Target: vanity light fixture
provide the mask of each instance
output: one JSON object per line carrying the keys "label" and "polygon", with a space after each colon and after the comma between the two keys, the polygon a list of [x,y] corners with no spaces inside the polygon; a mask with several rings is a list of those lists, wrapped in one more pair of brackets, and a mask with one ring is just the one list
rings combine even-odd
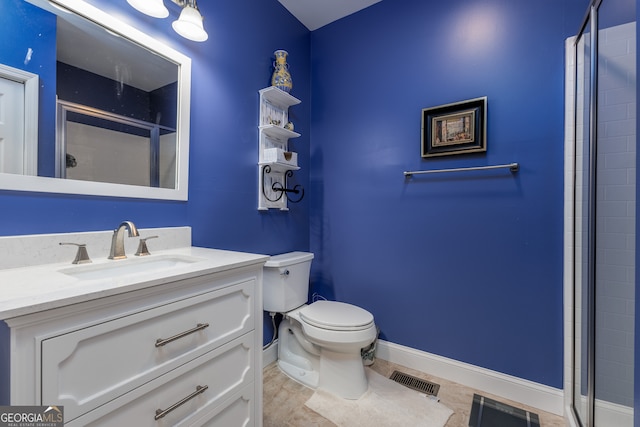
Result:
{"label": "vanity light fixture", "polygon": [[165,18],[169,16],[169,11],[165,6],[162,0],[126,0],[130,5],[137,10],[147,15],[157,18]]}
{"label": "vanity light fixture", "polygon": [[[172,23],[172,27],[177,33],[183,37],[193,41],[202,42],[208,39],[208,35],[203,26],[203,18],[197,6],[196,0],[170,0],[183,8],[178,19]],[[165,18],[170,14],[162,0],[127,0],[128,3],[137,10],[147,15],[158,18]]]}
{"label": "vanity light fixture", "polygon": [[[193,41],[202,42],[208,39],[208,35],[203,26],[203,18],[199,11],[195,0],[178,0],[178,2],[183,8],[178,20],[174,21],[172,24],[173,29],[181,36]],[[175,2],[177,0],[171,0]]]}

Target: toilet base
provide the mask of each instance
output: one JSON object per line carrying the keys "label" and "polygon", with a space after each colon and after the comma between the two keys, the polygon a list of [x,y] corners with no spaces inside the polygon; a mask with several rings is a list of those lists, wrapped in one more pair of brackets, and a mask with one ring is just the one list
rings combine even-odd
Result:
{"label": "toilet base", "polygon": [[284,318],[280,324],[278,332],[279,337],[278,352],[278,365],[282,372],[294,380],[312,389],[320,388],[336,396],[346,399],[358,399],[368,390],[368,383],[364,369],[364,364],[359,348],[350,348],[350,352],[340,352],[310,342],[304,334],[298,321],[291,318]]}
{"label": "toilet base", "polygon": [[[360,398],[368,389],[368,383],[364,369],[364,365],[360,356],[354,357],[348,354],[323,351],[320,361],[320,371],[315,371],[306,369],[283,360],[278,360],[277,364],[281,371],[295,381],[312,389],[322,389],[334,395],[345,399],[354,400]],[[325,353],[332,353],[331,355]]]}
{"label": "toilet base", "polygon": [[282,360],[278,360],[277,364],[281,371],[289,377],[294,380],[310,388],[315,390],[318,386],[319,380],[319,374],[317,371],[313,371],[304,369]]}
{"label": "toilet base", "polygon": [[364,365],[360,352],[353,354],[335,352],[321,348],[319,382],[318,387],[344,399],[350,399],[354,400],[359,398],[368,390],[368,383],[364,369]]}
{"label": "toilet base", "polygon": [[294,380],[314,390],[320,388],[345,399],[358,399],[368,390],[368,383],[364,369],[364,364],[360,352],[346,353],[332,351],[326,348],[318,348],[320,354],[316,355],[305,351],[292,330],[299,330],[299,325],[286,319],[281,323],[279,331],[278,358],[277,363],[281,371]]}
{"label": "toilet base", "polygon": [[[318,385],[319,369],[320,364],[319,359],[319,349],[316,355],[306,352],[295,335],[301,336],[302,332],[300,327],[295,321],[285,318],[280,324],[278,332],[279,339],[278,348],[278,365],[282,372],[294,380],[312,389],[316,389]],[[309,342],[304,345],[311,345]]]}

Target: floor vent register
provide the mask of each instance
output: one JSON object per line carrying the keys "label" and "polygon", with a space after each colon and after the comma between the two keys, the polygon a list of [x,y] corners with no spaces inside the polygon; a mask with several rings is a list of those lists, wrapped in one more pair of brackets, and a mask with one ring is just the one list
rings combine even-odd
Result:
{"label": "floor vent register", "polygon": [[418,378],[396,370],[391,374],[390,379],[394,381],[407,387],[428,395],[437,396],[440,386],[440,385]]}

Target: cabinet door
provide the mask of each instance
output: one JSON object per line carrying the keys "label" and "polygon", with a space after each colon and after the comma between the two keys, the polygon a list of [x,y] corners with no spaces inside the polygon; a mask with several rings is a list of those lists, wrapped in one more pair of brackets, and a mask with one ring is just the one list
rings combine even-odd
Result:
{"label": "cabinet door", "polygon": [[[66,419],[71,420],[163,374],[212,349],[254,329],[253,309],[255,281],[251,280],[215,291],[169,304],[42,341],[42,404],[64,405]],[[185,335],[158,347],[156,341],[182,335]]]}
{"label": "cabinet door", "polygon": [[[135,427],[190,426],[203,425],[216,417],[227,424],[214,423],[209,425],[239,426],[250,425],[252,421],[253,394],[252,393],[255,364],[254,333],[252,332],[204,355],[126,394],[67,424],[68,427],[84,426],[88,427],[137,426]],[[165,415],[157,419],[158,412],[165,411]],[[204,389],[197,393],[198,386]]]}

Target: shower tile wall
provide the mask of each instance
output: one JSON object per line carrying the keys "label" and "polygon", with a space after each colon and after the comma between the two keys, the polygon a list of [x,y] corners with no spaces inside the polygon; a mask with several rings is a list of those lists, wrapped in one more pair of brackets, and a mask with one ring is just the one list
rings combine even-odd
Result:
{"label": "shower tile wall", "polygon": [[635,184],[636,180],[635,107],[635,64],[636,60],[635,23],[608,28],[599,32],[598,113],[597,235],[596,298],[596,399],[626,406],[633,407],[634,317],[635,260]]}

